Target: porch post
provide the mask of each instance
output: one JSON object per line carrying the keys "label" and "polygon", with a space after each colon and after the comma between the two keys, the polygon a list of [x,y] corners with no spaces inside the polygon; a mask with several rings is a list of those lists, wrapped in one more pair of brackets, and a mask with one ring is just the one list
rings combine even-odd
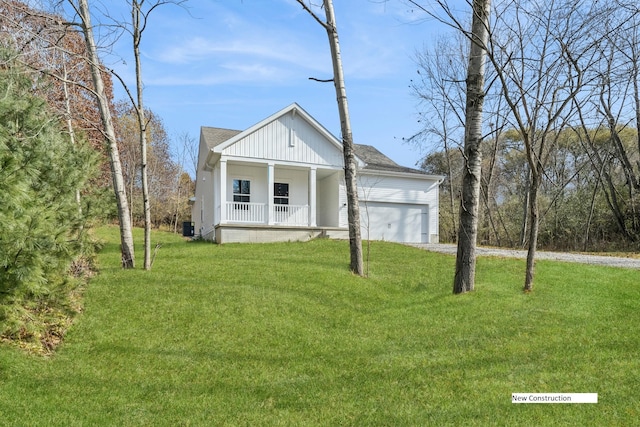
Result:
{"label": "porch post", "polygon": [[268,184],[268,190],[267,192],[268,196],[268,200],[266,205],[266,209],[265,216],[267,224],[274,224],[274,221],[271,215],[274,198],[274,184],[275,180],[274,171],[274,163],[270,162],[268,164],[268,180],[267,186]]}
{"label": "porch post", "polygon": [[313,166],[309,171],[309,226],[313,227],[317,227],[316,210],[316,181],[317,169]]}
{"label": "porch post", "polygon": [[227,219],[226,217],[227,199],[227,161],[221,158],[220,163],[220,209],[221,207],[220,216],[220,224],[226,223]]}

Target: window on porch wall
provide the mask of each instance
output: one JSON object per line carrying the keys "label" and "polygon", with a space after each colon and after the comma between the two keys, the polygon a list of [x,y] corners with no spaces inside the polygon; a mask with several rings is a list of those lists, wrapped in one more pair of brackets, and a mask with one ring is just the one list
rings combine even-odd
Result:
{"label": "window on porch wall", "polygon": [[289,199],[289,183],[274,183],[274,203],[276,212],[284,212],[288,211]]}
{"label": "window on porch wall", "polygon": [[250,203],[250,180],[233,179],[233,202],[241,202],[239,203],[234,203],[234,209],[248,209],[248,206],[241,203]]}

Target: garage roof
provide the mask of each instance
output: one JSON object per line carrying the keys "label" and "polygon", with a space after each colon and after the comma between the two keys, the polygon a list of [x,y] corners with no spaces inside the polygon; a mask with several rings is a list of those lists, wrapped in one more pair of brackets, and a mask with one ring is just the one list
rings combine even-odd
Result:
{"label": "garage roof", "polygon": [[418,174],[425,175],[429,175],[425,172],[417,169],[405,167],[397,164],[374,147],[369,145],[354,144],[355,151],[358,157],[359,157],[366,163],[365,170],[376,171],[382,171],[397,172]]}

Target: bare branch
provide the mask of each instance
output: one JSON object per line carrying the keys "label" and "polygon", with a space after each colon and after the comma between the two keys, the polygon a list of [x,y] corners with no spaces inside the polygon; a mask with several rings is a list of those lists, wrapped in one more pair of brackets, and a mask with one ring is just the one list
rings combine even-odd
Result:
{"label": "bare branch", "polygon": [[312,77],[307,78],[310,80],[311,80],[324,83],[333,82],[334,82],[334,79],[320,79]]}
{"label": "bare branch", "polygon": [[331,27],[314,12],[304,1],[305,0],[296,0],[302,7],[302,8],[310,14],[320,25],[328,31],[329,31]]}

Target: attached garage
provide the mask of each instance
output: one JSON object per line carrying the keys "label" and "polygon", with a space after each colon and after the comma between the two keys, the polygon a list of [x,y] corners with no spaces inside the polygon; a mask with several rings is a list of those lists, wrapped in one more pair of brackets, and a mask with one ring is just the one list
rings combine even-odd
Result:
{"label": "attached garage", "polygon": [[361,204],[361,232],[363,239],[388,241],[406,243],[429,243],[429,207],[424,205],[377,202],[366,202]]}
{"label": "attached garage", "polygon": [[[439,239],[438,232],[438,187],[443,177],[431,175],[419,170],[399,166],[371,146],[356,145],[356,153],[367,165],[358,172],[358,197],[360,204],[361,234],[363,239],[380,240],[403,243],[437,243]],[[341,224],[347,225],[346,211]]]}

